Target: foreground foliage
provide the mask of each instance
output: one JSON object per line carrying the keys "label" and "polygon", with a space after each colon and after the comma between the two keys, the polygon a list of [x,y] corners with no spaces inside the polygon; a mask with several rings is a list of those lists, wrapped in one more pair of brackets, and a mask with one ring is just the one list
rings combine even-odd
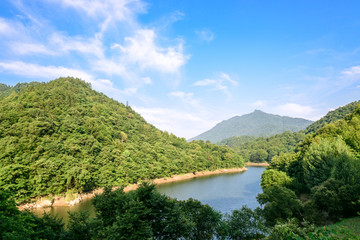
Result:
{"label": "foreground foliage", "polygon": [[16,207],[14,202],[8,199],[8,196],[3,193],[0,194],[0,239],[58,239],[63,240],[80,239],[84,240],[93,239],[167,239],[211,240],[215,238],[220,239],[251,239],[263,237],[266,230],[261,215],[245,207],[225,216],[207,205],[203,205],[199,201],[192,199],[185,201],[177,201],[157,192],[154,186],[145,183],[136,190],[125,194],[121,188],[112,192],[110,187],[106,188],[104,193],[95,197],[93,201],[96,211],[96,217],[91,220],[86,212],[70,213],[67,228],[58,218],[45,215],[41,219],[28,212],[20,212]]}
{"label": "foreground foliage", "polygon": [[172,175],[191,172],[244,166],[243,160],[229,148],[215,145],[201,141],[196,141],[189,143],[183,138],[179,138],[166,132],[162,132],[146,122],[143,118],[129,107],[111,99],[102,94],[91,89],[90,85],[78,79],[68,78],[62,78],[46,83],[19,84],[12,88],[1,85],[0,92],[4,93],[0,99],[0,189],[12,192],[17,201],[25,201],[33,197],[56,194],[91,190],[95,188],[110,185],[120,186],[135,183],[141,180],[168,177]]}
{"label": "foreground foliage", "polygon": [[[273,226],[280,221],[285,221],[291,218],[295,218],[300,221],[304,218],[308,221],[317,224],[324,224],[337,221],[341,218],[355,217],[360,210],[360,106],[357,106],[352,114],[346,116],[345,119],[327,125],[321,128],[313,135],[308,135],[298,148],[296,153],[282,155],[273,159],[268,169],[263,173],[262,180],[262,185],[264,192],[258,196],[259,201],[264,207],[266,220],[269,225]],[[278,209],[280,205],[286,206],[285,210]]]}

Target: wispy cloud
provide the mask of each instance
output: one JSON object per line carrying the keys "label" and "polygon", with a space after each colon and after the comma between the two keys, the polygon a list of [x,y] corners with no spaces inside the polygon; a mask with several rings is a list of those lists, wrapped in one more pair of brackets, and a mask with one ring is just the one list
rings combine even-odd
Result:
{"label": "wispy cloud", "polygon": [[11,62],[0,62],[0,70],[9,73],[22,76],[33,77],[39,77],[43,78],[52,79],[60,77],[66,77],[71,76],[83,79],[89,81],[92,79],[92,76],[84,71],[75,69],[68,68],[61,66],[44,66],[36,64],[31,63],[27,63],[20,61],[13,61]]}
{"label": "wispy cloud", "polygon": [[[184,111],[167,108],[154,108],[134,107],[134,110],[140,113],[147,121],[156,126],[161,130],[165,130],[176,135],[181,137],[190,138],[207,130],[213,126],[216,122],[211,121],[196,114]],[[197,129],[195,134],[194,129]]]}
{"label": "wispy cloud", "polygon": [[352,83],[359,80],[360,80],[360,66],[353,66],[353,67],[346,69],[341,72],[341,76],[340,77],[342,81],[348,83]]}
{"label": "wispy cloud", "polygon": [[193,93],[189,93],[180,91],[174,91],[176,92],[171,92],[170,91],[169,96],[175,97],[179,99],[183,102],[192,106],[193,107],[199,108],[200,106],[200,102],[199,100],[194,98],[194,94]]}
{"label": "wispy cloud", "polygon": [[306,106],[295,103],[285,103],[274,108],[274,112],[281,115],[286,116],[303,118],[312,120],[316,120],[320,118],[317,113],[318,110],[313,108],[312,106]]}
{"label": "wispy cloud", "polygon": [[255,107],[262,107],[266,105],[266,101],[260,100],[256,100],[258,101],[253,102],[251,105]]}
{"label": "wispy cloud", "polygon": [[224,92],[228,97],[231,97],[231,95],[228,88],[230,86],[228,85],[236,86],[239,84],[238,83],[232,79],[230,77],[228,74],[222,72],[217,78],[211,79],[205,79],[194,83],[194,86],[199,86],[201,87],[208,86],[212,87],[213,90],[220,91]]}
{"label": "wispy cloud", "polygon": [[[144,7],[146,6],[142,1],[136,0],[106,0],[108,1],[100,0],[94,0],[90,1],[86,0],[60,0],[59,2],[65,7],[70,7],[75,9],[81,11],[85,12],[88,16],[95,18],[100,18],[98,17],[106,18],[110,17],[118,21],[127,21],[133,18],[134,14],[140,12],[144,12],[146,8]],[[50,1],[56,1],[52,0]]]}
{"label": "wispy cloud", "polygon": [[55,32],[50,36],[49,43],[51,45],[60,52],[63,53],[68,53],[72,51],[75,52],[87,55],[93,55],[99,58],[103,58],[104,56],[104,52],[103,45],[101,41],[95,38],[84,38],[77,36],[73,37],[69,36],[66,36],[57,32]]}
{"label": "wispy cloud", "polygon": [[[147,4],[140,0],[94,0],[90,1],[84,0],[42,0],[44,5],[65,10],[70,8],[78,12],[77,19],[80,23],[91,27],[86,34],[79,34],[72,32],[60,31],[52,20],[44,19],[40,12],[35,10],[25,1],[19,0],[13,3],[22,16],[11,20],[0,17],[0,35],[8,37],[0,40],[0,45],[4,51],[6,50],[9,56],[8,61],[5,56],[0,60],[8,72],[13,68],[11,60],[15,56],[19,59],[26,57],[26,66],[32,69],[38,69],[43,68],[39,72],[51,78],[61,72],[66,72],[72,76],[82,76],[106,74],[105,78],[114,83],[124,84],[131,88],[136,88],[153,83],[152,79],[158,79],[157,75],[177,83],[180,76],[180,70],[186,63],[190,56],[184,53],[183,46],[184,42],[181,38],[169,39],[161,35],[159,29],[182,18],[183,13],[176,11],[165,20],[150,29],[142,24],[137,19],[138,14],[147,12]],[[45,61],[31,61],[40,55]],[[82,69],[81,73],[74,71],[69,71],[74,65],[76,69]],[[47,60],[56,66],[47,66]],[[20,68],[19,73],[12,72],[20,76],[23,72]],[[24,66],[25,62],[18,61],[19,65]],[[166,77],[169,73],[172,77]]]}
{"label": "wispy cloud", "polygon": [[8,23],[5,19],[1,18],[0,19],[0,35],[7,36],[11,35],[15,33],[15,29],[10,26],[12,25]]}
{"label": "wispy cloud", "polygon": [[15,42],[11,44],[10,43],[10,47],[13,52],[18,55],[58,55],[58,53],[54,51],[49,49],[45,46],[43,44],[37,43],[29,43],[19,42]]}
{"label": "wispy cloud", "polygon": [[211,30],[207,29],[203,29],[201,30],[196,30],[195,32],[198,37],[203,41],[209,42],[213,41],[215,36],[213,32]]}

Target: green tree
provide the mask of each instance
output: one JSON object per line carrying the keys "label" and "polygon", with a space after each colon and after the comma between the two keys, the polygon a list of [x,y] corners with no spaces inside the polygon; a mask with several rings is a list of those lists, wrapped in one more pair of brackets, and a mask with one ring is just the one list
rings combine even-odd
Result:
{"label": "green tree", "polygon": [[301,212],[302,210],[302,206],[300,200],[298,200],[296,194],[291,190],[287,188],[278,185],[274,185],[264,189],[263,193],[258,195],[257,198],[258,202],[263,206],[263,213],[265,218],[268,225],[274,226],[277,221],[281,220],[285,220],[289,218],[296,217],[300,217]]}
{"label": "green tree", "polygon": [[220,212],[216,211],[208,205],[204,205],[199,201],[191,198],[185,201],[180,201],[180,207],[186,218],[189,222],[191,226],[188,236],[186,236],[186,239],[199,240],[209,240],[213,239],[217,232],[220,226],[222,215]]}
{"label": "green tree", "polygon": [[270,169],[268,170],[263,172],[263,173],[261,177],[261,182],[260,184],[263,189],[268,188],[268,187],[278,185],[286,187],[291,185],[292,181],[292,179],[284,172],[272,169]]}
{"label": "green tree", "polygon": [[224,219],[226,230],[220,237],[222,239],[232,239],[236,240],[245,239],[259,239],[263,237],[266,232],[265,222],[258,209],[254,211],[244,205],[241,209],[232,211],[232,213],[225,215],[225,219]]}

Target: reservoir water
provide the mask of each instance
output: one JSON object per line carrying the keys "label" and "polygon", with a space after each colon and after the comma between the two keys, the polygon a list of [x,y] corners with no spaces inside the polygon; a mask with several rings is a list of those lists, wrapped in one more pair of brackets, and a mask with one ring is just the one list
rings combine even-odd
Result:
{"label": "reservoir water", "polygon": [[[197,199],[204,204],[208,204],[215,209],[225,213],[225,212],[229,213],[233,210],[238,209],[245,205],[253,209],[259,206],[256,197],[258,193],[261,193],[260,181],[262,172],[265,170],[265,167],[247,167],[247,171],[239,173],[232,173],[207,176],[171,183],[162,184],[157,186],[158,191],[171,197],[180,200],[186,200],[190,198]],[[95,216],[95,211],[90,199],[88,199],[72,207],[55,207],[43,209],[39,209],[32,211],[37,215],[42,215],[44,211],[53,215],[57,215],[67,222],[68,217],[67,211],[89,211],[91,216]]]}
{"label": "reservoir water", "polygon": [[204,204],[208,204],[215,209],[224,212],[230,212],[233,210],[240,209],[244,204],[253,209],[259,206],[256,197],[258,193],[261,193],[260,181],[262,172],[266,169],[263,167],[247,167],[247,171],[239,173],[229,173],[196,178],[178,182],[162,184],[157,186],[158,191],[171,197],[180,200],[185,200],[192,198],[199,200]]}

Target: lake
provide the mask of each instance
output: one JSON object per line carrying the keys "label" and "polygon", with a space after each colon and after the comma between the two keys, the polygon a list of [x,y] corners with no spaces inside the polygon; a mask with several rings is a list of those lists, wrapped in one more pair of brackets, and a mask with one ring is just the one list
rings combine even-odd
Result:
{"label": "lake", "polygon": [[[182,181],[171,183],[162,184],[157,186],[158,191],[171,197],[180,200],[186,200],[190,198],[198,199],[200,201],[204,204],[208,204],[215,209],[225,213],[225,212],[229,213],[233,210],[238,209],[245,205],[253,209],[259,206],[258,202],[256,200],[257,194],[262,192],[260,185],[261,174],[265,169],[265,167],[247,167],[247,171],[239,173],[231,173],[208,176],[200,177]],[[32,211],[39,216],[43,214],[44,211],[53,215],[59,215],[66,223],[68,219],[67,212],[70,211],[89,211],[91,216],[95,216],[95,209],[91,203],[91,199],[87,199],[77,205],[69,207],[56,207],[41,209],[36,209]]]}
{"label": "lake", "polygon": [[256,200],[257,194],[262,192],[260,185],[261,174],[265,169],[265,167],[247,167],[247,171],[239,173],[232,173],[215,175],[191,179],[178,182],[162,184],[157,186],[158,191],[171,197],[180,200],[185,200],[192,198],[199,200],[204,204],[208,204],[215,209],[220,211],[229,213],[233,210],[238,209],[245,205],[253,209],[259,206],[258,202]]}

